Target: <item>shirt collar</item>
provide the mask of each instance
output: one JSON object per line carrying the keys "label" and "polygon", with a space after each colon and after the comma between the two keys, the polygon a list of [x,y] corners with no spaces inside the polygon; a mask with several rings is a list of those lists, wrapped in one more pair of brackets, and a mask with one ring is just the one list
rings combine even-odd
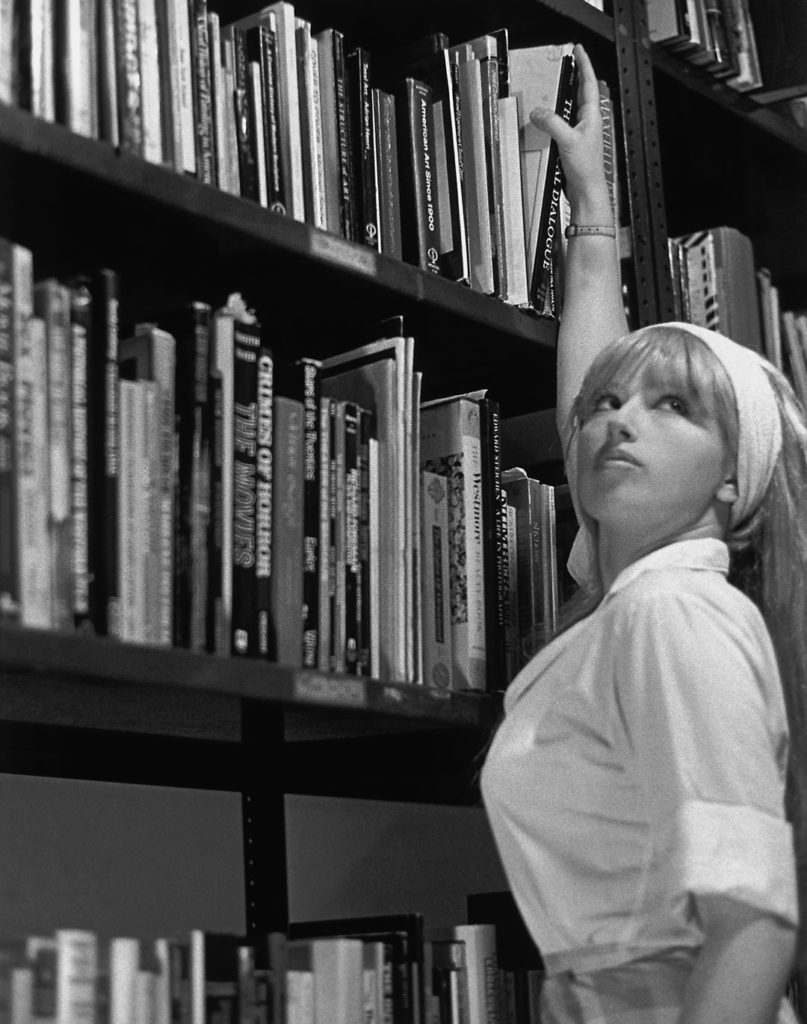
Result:
{"label": "shirt collar", "polygon": [[685,569],[713,571],[727,576],[729,569],[729,550],[724,542],[715,538],[701,538],[674,542],[657,549],[633,562],[620,572],[606,594],[605,601],[628,586],[640,576],[647,572],[672,569]]}

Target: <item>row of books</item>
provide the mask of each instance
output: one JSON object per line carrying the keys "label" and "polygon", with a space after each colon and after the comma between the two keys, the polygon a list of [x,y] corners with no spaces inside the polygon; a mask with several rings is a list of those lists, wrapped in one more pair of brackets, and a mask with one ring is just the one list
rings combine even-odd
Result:
{"label": "row of books", "polygon": [[502,483],[498,401],[481,391],[421,402],[421,374],[414,367],[415,342],[399,315],[367,328],[370,341],[328,358],[276,359],[272,335],[236,293],[220,309],[196,300],[122,331],[117,313],[122,281],[112,269],[65,281],[35,278],[32,252],[20,244],[0,239],[0,496],[9,513],[0,520],[0,587],[2,616],[32,627],[83,631],[129,641],[266,659],[288,665],[454,689],[501,690],[521,664],[522,639],[555,625],[559,597],[555,536],[555,490],[513,469]]}
{"label": "row of books", "polygon": [[249,936],[195,929],[184,935],[145,940],[120,936],[105,940],[92,930],[61,928],[52,933],[0,940],[0,990],[6,997],[0,1007],[2,1024],[495,1024],[528,1024],[536,1020],[543,971],[540,956],[523,926],[509,892],[468,896],[469,923],[427,928],[422,913],[412,912],[292,924],[288,931]]}
{"label": "row of books", "polygon": [[769,269],[757,264],[751,239],[733,226],[718,226],[669,239],[669,251],[676,308],[679,319],[714,329],[759,352],[787,375],[803,405],[807,408],[807,310],[783,308],[779,289]]}
{"label": "row of books", "polygon": [[651,40],[662,44],[684,60],[702,68],[731,88],[749,95],[759,103],[772,104],[807,95],[807,64],[800,45],[807,41],[807,14],[800,0],[647,0],[648,27]]}
{"label": "row of books", "polygon": [[554,143],[528,120],[534,106],[551,107],[568,119],[574,102],[576,74],[571,43],[511,49],[506,27],[470,40],[451,40],[440,31],[394,50],[371,53],[330,26],[315,31],[288,0],[281,0],[228,24],[202,0],[69,0],[53,6],[9,1],[0,6],[0,42],[17,47],[0,60],[0,98],[136,154],[271,209],[546,316],[558,313],[554,270],[562,234],[561,172]]}

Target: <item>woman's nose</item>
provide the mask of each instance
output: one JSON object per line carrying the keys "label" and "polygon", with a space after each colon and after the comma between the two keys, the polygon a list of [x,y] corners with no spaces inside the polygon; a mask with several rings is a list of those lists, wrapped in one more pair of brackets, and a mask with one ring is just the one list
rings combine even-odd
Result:
{"label": "woman's nose", "polygon": [[633,416],[628,408],[624,405],[618,409],[614,410],[608,421],[607,427],[609,441],[612,443],[620,441],[631,441],[636,439],[636,430]]}

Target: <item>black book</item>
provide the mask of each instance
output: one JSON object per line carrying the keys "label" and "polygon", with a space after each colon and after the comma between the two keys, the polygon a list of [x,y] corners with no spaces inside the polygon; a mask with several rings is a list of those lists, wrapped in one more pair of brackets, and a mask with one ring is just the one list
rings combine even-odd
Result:
{"label": "black book", "polygon": [[19,543],[17,537],[17,493],[18,459],[16,449],[17,430],[15,420],[14,294],[11,251],[13,243],[0,238],[0,515],[2,519],[0,526],[0,618],[18,619],[20,610]]}
{"label": "black book", "polygon": [[377,627],[373,620],[370,601],[371,581],[378,568],[373,564],[370,543],[370,522],[371,516],[370,499],[370,444],[375,432],[373,412],[359,406],[359,532],[358,541],[359,581],[357,628],[358,647],[357,654],[357,674],[367,676],[372,673],[372,630]]}
{"label": "black book", "polygon": [[435,172],[432,90],[427,84],[414,78],[408,78],[394,90],[397,117],[402,238],[402,253],[404,261],[435,274],[441,274],[440,260],[437,191]]}
{"label": "black book", "polygon": [[320,549],[320,499],[321,477],[320,429],[321,361],[310,357],[302,357],[291,364],[284,372],[282,380],[278,380],[278,391],[302,402],[304,415],[303,474],[303,667],[314,668],[318,667],[320,636],[320,561],[323,553]]}
{"label": "black book", "polygon": [[807,57],[804,50],[803,42],[807,36],[807,8],[797,0],[749,0],[749,11],[754,34],[762,82],[762,87],[751,94],[757,102],[770,103],[778,102],[807,94]]}
{"label": "black book", "polygon": [[359,47],[347,53],[345,60],[347,98],[350,116],[351,163],[353,170],[356,222],[356,240],[377,250],[380,246],[380,222],[378,166],[370,71],[370,55],[366,49]]}
{"label": "black book", "polygon": [[274,396],[274,361],[271,349],[262,343],[257,352],[256,374],[257,378],[256,392],[257,412],[256,430],[255,579],[255,593],[257,629],[257,653],[259,657],[274,659],[276,654],[276,640],[272,623],[271,604],[271,579],[273,567],[273,418]]}
{"label": "black book", "polygon": [[118,482],[119,478],[118,405],[119,303],[120,295],[120,278],[116,271],[104,267],[91,277],[91,338],[89,347],[87,400],[88,466],[88,485],[90,497],[88,512],[88,550],[89,598],[97,634],[119,638],[120,634],[120,591],[118,545]]}
{"label": "black book", "polygon": [[229,304],[234,314],[234,374],[233,383],[234,413],[233,417],[232,604],[231,654],[257,657],[258,651],[255,575],[255,541],[257,405],[257,359],[261,341],[259,323],[239,298],[234,305],[232,296]]}
{"label": "black book", "polygon": [[208,15],[208,0],[191,0],[190,11],[190,35],[191,63],[193,75],[192,85],[197,176],[205,184],[216,184],[217,178],[216,174],[211,74],[211,60],[209,44]]}
{"label": "black book", "polygon": [[95,632],[95,616],[90,597],[89,538],[88,526],[89,506],[88,455],[88,372],[92,334],[92,294],[88,277],[81,277],[70,282],[70,326],[72,338],[71,397],[71,455],[72,583],[73,599],[72,603],[73,625],[80,632]]}
{"label": "black book", "polygon": [[355,179],[351,147],[351,112],[348,100],[345,45],[343,33],[328,27],[314,36],[318,47],[319,67],[321,89],[323,140],[326,180],[326,202],[328,209],[328,229],[348,239],[357,240],[356,219]]}
{"label": "black book", "polygon": [[506,633],[509,620],[509,583],[506,517],[506,497],[502,489],[500,453],[501,449],[499,403],[485,394],[480,399],[480,436],[482,455],[482,486],[485,592],[485,629],[487,652],[487,681],[489,690],[503,689],[507,681],[507,666]]}
{"label": "black book", "polygon": [[208,619],[210,486],[213,433],[213,422],[209,399],[209,358],[211,307],[207,303],[194,301],[159,318],[161,326],[172,333],[176,342],[175,403],[176,444],[176,480],[174,498],[174,540],[173,641],[175,646],[203,650],[208,647],[207,624]]}
{"label": "black book", "polygon": [[249,61],[257,61],[259,67],[263,113],[262,125],[253,119],[253,125],[256,131],[262,131],[266,177],[267,207],[275,213],[285,214],[288,209],[280,152],[280,127],[277,37],[272,21],[266,20],[245,30],[245,42]]}
{"label": "black book", "polygon": [[206,617],[206,650],[214,654],[217,649],[217,637],[219,630],[219,612],[223,599],[223,572],[224,518],[223,485],[224,433],[223,386],[221,372],[214,365],[211,358],[211,366],[208,379],[208,405],[211,421],[211,451],[210,512],[208,526],[208,579]]}
{"label": "black book", "polygon": [[256,143],[253,116],[251,108],[247,43],[244,30],[234,26],[225,26],[222,30],[222,39],[232,36],[234,57],[234,75],[235,83],[233,96],[240,189],[240,196],[259,201],[259,190]]}
{"label": "black book", "polygon": [[[548,151],[548,167],[538,238],[531,275],[529,292],[531,305],[541,315],[557,316],[559,301],[556,294],[555,269],[562,184],[562,170],[556,142],[552,139]],[[566,53],[562,59],[555,112],[567,122],[571,120],[576,93],[577,73],[574,56]]]}

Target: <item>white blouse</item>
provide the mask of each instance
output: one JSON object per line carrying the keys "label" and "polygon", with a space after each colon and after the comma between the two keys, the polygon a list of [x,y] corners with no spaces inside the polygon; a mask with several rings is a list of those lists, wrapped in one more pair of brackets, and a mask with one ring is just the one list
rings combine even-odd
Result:
{"label": "white blouse", "polygon": [[722,893],[797,924],[797,903],[792,834],[783,812],[787,727],[777,664],[767,629],[756,606],[727,581],[728,549],[720,540],[701,539],[676,542],[631,564],[616,579],[597,610],[544,648],[516,677],[505,695],[505,717],[495,736],[482,773],[482,793],[497,846],[515,898],[549,971],[615,966],[659,949],[700,946],[702,938],[692,896]]}

